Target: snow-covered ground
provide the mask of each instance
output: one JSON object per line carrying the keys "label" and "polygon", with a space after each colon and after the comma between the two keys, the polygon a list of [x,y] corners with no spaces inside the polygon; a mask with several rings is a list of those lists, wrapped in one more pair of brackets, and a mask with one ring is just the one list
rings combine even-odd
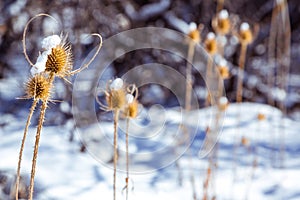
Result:
{"label": "snow-covered ground", "polygon": [[[218,168],[214,176],[213,187],[218,199],[238,200],[243,199],[300,199],[300,189],[299,185],[300,175],[300,134],[300,123],[282,117],[280,111],[266,105],[251,103],[244,103],[239,106],[232,103],[227,110],[219,140],[218,149]],[[199,126],[189,151],[192,155],[192,160],[185,152],[178,161],[182,175],[182,186],[178,181],[178,170],[175,164],[176,155],[174,153],[176,131],[178,130],[182,115],[177,109],[168,109],[164,111],[164,122],[162,127],[161,120],[161,113],[152,109],[151,114],[152,121],[146,123],[141,119],[137,119],[136,124],[143,123],[145,127],[140,131],[133,131],[130,138],[131,168],[134,172],[131,176],[129,198],[130,200],[171,199],[175,200],[192,199],[192,190],[189,177],[192,170],[195,178],[195,186],[198,199],[202,199],[203,193],[203,183],[205,179],[208,162],[207,158],[199,158],[198,153],[205,137],[205,130],[210,109],[203,109],[190,112],[186,120],[191,130]],[[69,142],[68,138],[71,131],[71,126],[63,126],[59,127],[47,126],[43,128],[39,151],[35,184],[37,193],[36,199],[78,200],[85,199],[112,199],[113,195],[112,183],[113,179],[113,171],[110,163],[104,163],[111,159],[112,155],[112,123],[105,121],[97,125],[94,124],[79,131],[77,130],[74,142]],[[0,128],[0,170],[13,174],[16,170],[18,156],[25,120],[16,119],[11,115],[2,115],[0,118],[6,125]],[[22,175],[29,179],[35,131],[35,127],[30,127],[22,162]],[[119,170],[117,177],[117,199],[125,199],[125,192],[121,190],[125,187],[124,154],[120,153]],[[119,136],[120,152],[125,149],[124,136],[121,130]],[[87,153],[81,153],[79,144],[82,139],[87,145]],[[264,114],[267,119],[261,121],[257,119],[258,112]],[[238,145],[242,137],[247,138],[248,145]],[[280,148],[284,142],[285,148],[283,159],[281,159]],[[257,167],[253,168],[253,159],[256,159]],[[124,122],[120,122],[120,130],[124,127]],[[97,139],[99,127],[102,131]],[[237,120],[238,112],[241,119]],[[164,151],[160,149],[168,149]]]}

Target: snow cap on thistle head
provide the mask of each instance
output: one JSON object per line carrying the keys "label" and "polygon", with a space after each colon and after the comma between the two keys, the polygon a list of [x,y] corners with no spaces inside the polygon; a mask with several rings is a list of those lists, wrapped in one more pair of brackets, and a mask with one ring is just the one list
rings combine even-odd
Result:
{"label": "snow cap on thistle head", "polygon": [[126,97],[127,102],[127,106],[125,107],[124,112],[126,116],[127,117],[131,118],[135,118],[137,116],[138,112],[138,102],[134,97],[132,94],[127,94]]}
{"label": "snow cap on thistle head", "polygon": [[122,79],[120,78],[115,78],[109,85],[109,89],[110,90],[106,91],[106,101],[110,110],[123,109],[126,104],[126,93],[124,87],[123,88],[124,83]]}
{"label": "snow cap on thistle head", "polygon": [[45,71],[55,75],[62,78],[69,76],[72,69],[72,54],[70,45],[68,45],[64,42],[62,42],[61,38],[57,35],[52,35],[54,36],[49,36],[44,39],[42,43],[42,46],[47,50],[45,51],[49,51],[48,58],[46,63],[46,67]]}
{"label": "snow cap on thistle head", "polygon": [[219,110],[224,111],[226,110],[229,104],[227,97],[223,96],[224,97],[220,97],[218,104],[219,104]]}
{"label": "snow cap on thistle head", "polygon": [[121,78],[117,78],[113,80],[110,85],[110,89],[115,90],[121,90],[119,89],[123,88],[124,82]]}
{"label": "snow cap on thistle head", "polygon": [[195,22],[191,22],[189,25],[189,30],[188,34],[191,39],[197,43],[200,42],[200,33],[198,29],[197,30],[197,26]]}
{"label": "snow cap on thistle head", "polygon": [[41,43],[42,43],[42,48],[46,50],[52,50],[50,49],[54,48],[61,43],[61,38],[57,35],[52,35],[50,36],[49,36],[43,39]]}
{"label": "snow cap on thistle head", "polygon": [[215,55],[213,54],[217,53],[217,45],[218,47],[215,35],[213,32],[209,32],[206,37],[206,39],[204,43],[205,43],[205,47],[206,51],[211,55]]}
{"label": "snow cap on thistle head", "polygon": [[245,45],[246,45],[250,44],[253,40],[253,35],[249,24],[245,22],[244,22],[240,25],[239,38],[241,43]]}
{"label": "snow cap on thistle head", "polygon": [[212,25],[216,33],[220,34],[221,35],[225,35],[230,32],[231,25],[228,12],[227,10],[221,10],[217,15],[217,16],[213,21]]}

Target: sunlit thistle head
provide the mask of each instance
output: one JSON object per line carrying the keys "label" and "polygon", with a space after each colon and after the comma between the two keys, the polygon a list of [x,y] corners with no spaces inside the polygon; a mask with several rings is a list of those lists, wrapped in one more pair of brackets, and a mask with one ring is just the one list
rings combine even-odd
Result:
{"label": "sunlit thistle head", "polygon": [[253,35],[251,30],[249,24],[245,22],[243,22],[240,27],[239,35],[240,43],[246,45],[247,45],[251,43],[252,43],[253,39]]}
{"label": "sunlit thistle head", "polygon": [[217,53],[217,43],[215,35],[213,32],[209,32],[211,33],[208,33],[206,38],[205,43],[204,41],[206,51],[211,55],[215,55],[213,54]]}
{"label": "sunlit thistle head", "polygon": [[126,117],[132,118],[136,118],[136,117],[138,113],[138,102],[136,98],[131,94],[126,94],[126,99],[127,105],[124,110],[124,113]]}
{"label": "sunlit thistle head", "polygon": [[199,43],[201,40],[200,32],[197,28],[197,26],[195,22],[191,22],[189,25],[189,30],[188,35],[194,42]]}
{"label": "sunlit thistle head", "polygon": [[260,112],[259,114],[258,112],[257,119],[260,121],[262,121],[266,119],[266,115],[265,114]]}
{"label": "sunlit thistle head", "polygon": [[229,102],[227,98],[223,96],[224,97],[220,97],[218,104],[219,110],[221,111],[225,111],[227,108],[229,104]]}
{"label": "sunlit thistle head", "polygon": [[[71,46],[66,43],[66,38],[63,38],[65,39],[59,41],[60,42],[50,49],[46,50],[51,52],[48,55],[45,67],[45,71],[55,75],[62,78],[69,76],[72,69],[72,57]],[[55,41],[58,41],[56,36],[54,34],[53,38],[54,37]],[[45,45],[43,46],[48,46],[49,48],[49,45]],[[47,39],[46,37],[44,40]]]}
{"label": "sunlit thistle head", "polygon": [[228,34],[231,28],[231,25],[228,12],[227,10],[221,10],[213,20],[212,25],[216,33],[221,34],[219,35],[224,35]]}
{"label": "sunlit thistle head", "polygon": [[126,96],[125,98],[126,93],[124,87],[124,83],[122,79],[120,78],[116,78],[115,80],[111,81],[107,87],[107,91],[105,91],[106,96],[106,100],[108,107],[109,110],[114,110],[123,109],[126,104]]}
{"label": "sunlit thistle head", "polygon": [[31,77],[25,85],[26,89],[27,96],[25,97],[30,98],[42,100],[47,100],[50,96],[50,90],[51,86],[48,79],[44,76],[42,74],[38,74],[33,77]]}
{"label": "sunlit thistle head", "polygon": [[218,68],[220,75],[222,79],[228,79],[230,75],[228,66],[227,65],[227,61],[223,58],[219,61],[218,66]]}

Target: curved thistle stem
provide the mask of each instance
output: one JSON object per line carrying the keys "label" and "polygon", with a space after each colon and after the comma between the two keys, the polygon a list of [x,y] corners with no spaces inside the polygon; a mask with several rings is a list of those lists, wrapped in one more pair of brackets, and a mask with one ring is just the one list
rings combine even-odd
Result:
{"label": "curved thistle stem", "polygon": [[35,19],[42,16],[48,17],[52,19],[56,22],[58,23],[58,22],[55,18],[50,15],[43,13],[41,13],[33,17],[26,23],[23,33],[23,37],[22,41],[23,47],[23,51],[25,58],[30,65],[33,66],[34,66],[34,65],[29,58],[26,50],[26,34],[29,24]]}
{"label": "curved thistle stem", "polygon": [[15,199],[18,200],[18,196],[19,184],[20,178],[21,162],[24,148],[25,144],[26,137],[28,132],[28,130],[31,120],[33,114],[37,104],[38,100],[39,99],[34,99],[34,100],[30,109],[28,117],[26,122],[26,126],[25,127],[23,136],[20,149],[19,156],[17,171],[16,183],[15,188]]}
{"label": "curved thistle stem", "polygon": [[114,167],[113,182],[113,199],[116,200],[116,173],[117,167],[118,153],[117,149],[118,137],[118,133],[117,133],[119,117],[119,111],[120,113],[119,109],[116,109],[114,112],[114,142],[113,140],[114,146],[114,155],[113,159],[114,163]]}
{"label": "curved thistle stem", "polygon": [[31,200],[32,200],[33,196],[34,184],[34,180],[36,168],[36,164],[38,151],[40,136],[43,125],[43,124],[45,117],[46,110],[47,108],[48,100],[46,100],[42,102],[40,114],[38,125],[37,129],[35,142],[34,149],[32,164],[31,174],[29,190],[29,195],[28,199]]}
{"label": "curved thistle stem", "polygon": [[100,41],[99,45],[95,53],[91,59],[90,59],[88,63],[85,64],[81,67],[75,70],[70,72],[70,75],[72,75],[76,74],[80,72],[89,66],[94,60],[98,54],[102,46],[103,42],[102,37],[101,35],[97,33],[93,33],[92,35],[91,33],[91,36],[95,36],[99,37]]}

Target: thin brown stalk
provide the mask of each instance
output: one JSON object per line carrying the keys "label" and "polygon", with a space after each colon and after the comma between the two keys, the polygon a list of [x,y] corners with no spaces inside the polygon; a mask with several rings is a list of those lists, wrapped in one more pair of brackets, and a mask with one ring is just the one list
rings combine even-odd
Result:
{"label": "thin brown stalk", "polygon": [[191,65],[194,55],[194,49],[195,43],[192,41],[189,42],[187,58],[186,75],[186,87],[185,104],[185,109],[186,111],[190,111],[191,107],[191,102],[192,84],[192,63]]}
{"label": "thin brown stalk", "polygon": [[247,45],[245,44],[241,44],[240,54],[239,61],[239,66],[238,79],[237,88],[236,101],[237,103],[241,103],[242,101],[243,86],[244,70],[246,54],[247,49]]}
{"label": "thin brown stalk", "polygon": [[[276,52],[280,55],[277,55],[281,67],[280,70],[278,77],[275,78],[278,79],[276,80],[281,79],[279,86],[281,90],[287,91],[289,74],[290,62],[291,31],[289,15],[288,6],[287,1],[283,1],[281,5],[277,5],[280,6],[280,10],[282,26],[285,29],[282,29],[280,33],[280,37],[277,38],[279,44],[281,49],[282,47],[282,51],[281,51]],[[282,119],[283,123],[283,129],[281,134],[280,135],[280,167],[284,168],[285,138],[285,125],[284,123],[285,121],[286,120]],[[279,102],[279,107],[282,112],[283,113],[282,118],[284,118],[287,113],[287,109],[285,105],[285,98]]]}
{"label": "thin brown stalk", "polygon": [[15,189],[16,194],[15,195],[15,199],[18,200],[18,194],[19,188],[20,176],[21,164],[23,152],[26,138],[28,131],[29,126],[31,121],[32,116],[36,107],[38,100],[39,99],[34,99],[34,100],[30,109],[29,114],[27,119],[21,144],[21,146],[19,154],[19,158],[18,162],[17,173]]}
{"label": "thin brown stalk", "polygon": [[31,200],[32,200],[33,196],[34,186],[34,179],[35,175],[37,158],[39,145],[40,135],[42,130],[43,124],[45,117],[45,115],[48,103],[48,100],[46,100],[42,102],[40,113],[37,130],[36,135],[35,143],[34,148],[33,158],[32,163],[31,175],[30,182],[29,191],[29,195],[28,199]]}
{"label": "thin brown stalk", "polygon": [[[206,76],[206,82],[207,86],[211,85],[210,84],[209,80],[211,79],[212,75],[212,65],[213,63],[211,57],[209,56],[207,60]],[[210,93],[209,89],[207,89],[208,91],[208,95],[205,101],[205,107],[208,107],[210,103],[211,95],[209,95]],[[208,88],[210,87],[206,87]]]}
{"label": "thin brown stalk", "polygon": [[113,182],[113,199],[116,200],[116,181],[117,167],[118,153],[117,149],[118,137],[117,133],[119,117],[119,109],[116,109],[114,112],[114,142],[113,140],[114,146],[114,155],[113,159],[114,163],[114,167]]}
{"label": "thin brown stalk", "polygon": [[125,185],[126,189],[126,200],[128,200],[128,190],[129,174],[129,127],[130,119],[131,118],[127,117],[126,124],[126,187]]}
{"label": "thin brown stalk", "polygon": [[[191,106],[192,86],[192,62],[194,55],[195,45],[196,44],[192,41],[189,42],[187,58],[186,75],[186,86],[185,105],[185,111],[187,112],[191,110]],[[196,200],[197,198],[196,190],[195,186],[195,182],[193,170],[193,164],[190,150],[188,149],[189,158],[190,166],[190,180],[193,192],[193,199]],[[190,134],[184,124],[183,126],[183,131],[186,138],[185,139],[187,143],[190,141]]]}
{"label": "thin brown stalk", "polygon": [[216,12],[218,13],[223,9],[224,5],[224,0],[217,0],[217,8]]}

